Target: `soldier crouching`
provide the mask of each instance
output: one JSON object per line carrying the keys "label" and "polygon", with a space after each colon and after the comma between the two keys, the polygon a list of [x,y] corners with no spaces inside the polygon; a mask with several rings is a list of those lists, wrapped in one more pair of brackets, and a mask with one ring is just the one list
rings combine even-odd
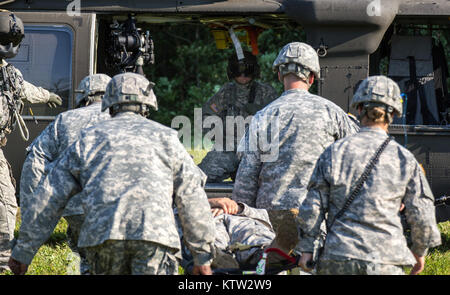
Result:
{"label": "soldier crouching", "polygon": [[157,109],[157,101],[152,89],[154,84],[138,74],[127,73],[114,76],[108,85],[102,103],[102,111],[109,110],[111,118],[82,131],[79,140],[66,149],[36,192],[39,196],[36,202],[24,208],[19,236],[12,253],[9,265],[16,274],[24,273],[38,249],[48,238],[71,197],[81,193],[85,217],[77,246],[85,250],[92,274],[176,274],[178,270],[178,261],[181,257],[181,247],[172,207],[178,209],[184,236],[184,241],[194,257],[194,274],[211,274],[210,264],[213,258],[214,228],[213,221],[204,188],[206,176],[195,164],[179,140],[176,131],[148,119],[151,109]]}

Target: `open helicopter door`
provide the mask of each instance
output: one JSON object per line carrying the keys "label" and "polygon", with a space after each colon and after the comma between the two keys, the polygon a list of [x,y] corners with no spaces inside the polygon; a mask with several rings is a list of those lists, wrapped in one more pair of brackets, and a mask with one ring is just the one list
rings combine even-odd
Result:
{"label": "open helicopter door", "polygon": [[394,123],[400,124],[405,123],[408,125],[439,125],[439,115],[435,92],[435,87],[433,67],[432,44],[432,36],[410,36],[392,35],[392,41],[388,76],[394,79],[399,85],[402,92],[407,95],[404,98],[405,119],[402,123],[398,117]]}
{"label": "open helicopter door", "polygon": [[436,67],[433,63],[434,55],[433,38],[430,36],[394,35],[391,40],[391,45],[388,75],[398,83],[404,96],[404,113],[402,118],[396,118],[390,128],[390,134],[394,135],[397,142],[410,150],[414,155],[423,168],[436,200],[436,218],[438,222],[450,220],[449,190],[450,168],[450,159],[448,155],[448,147],[450,143],[450,129],[447,124],[441,124],[446,120],[442,120],[442,95],[438,96],[437,87],[439,78],[435,71]]}

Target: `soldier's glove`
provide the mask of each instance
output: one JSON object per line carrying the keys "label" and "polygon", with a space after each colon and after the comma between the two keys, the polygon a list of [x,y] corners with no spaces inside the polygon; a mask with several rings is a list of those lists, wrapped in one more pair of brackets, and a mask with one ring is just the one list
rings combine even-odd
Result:
{"label": "soldier's glove", "polygon": [[60,96],[54,93],[50,92],[50,96],[48,101],[47,104],[50,108],[55,108],[62,105],[62,100]]}

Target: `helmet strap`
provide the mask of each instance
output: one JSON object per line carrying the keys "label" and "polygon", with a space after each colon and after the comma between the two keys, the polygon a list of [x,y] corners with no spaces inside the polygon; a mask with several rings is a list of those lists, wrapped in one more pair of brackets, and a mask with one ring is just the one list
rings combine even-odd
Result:
{"label": "helmet strap", "polygon": [[[308,85],[310,88],[312,84],[309,81],[309,77],[311,73],[312,72],[309,72],[307,77],[303,77],[301,73],[302,69],[304,69],[301,65],[294,63],[290,63],[292,64],[284,64],[279,66],[278,70],[280,73],[282,81],[286,75],[291,74],[295,76],[302,81]],[[294,66],[295,70],[291,68]]]}
{"label": "helmet strap", "polygon": [[393,113],[390,113],[386,112],[385,115],[385,119],[387,123],[388,121],[390,125],[393,121]]}
{"label": "helmet strap", "polygon": [[148,118],[150,114],[150,108],[148,105],[144,104],[135,104],[121,103],[123,104],[118,104],[112,105],[109,109],[110,115],[113,117],[119,113],[124,112],[133,112],[142,116]]}

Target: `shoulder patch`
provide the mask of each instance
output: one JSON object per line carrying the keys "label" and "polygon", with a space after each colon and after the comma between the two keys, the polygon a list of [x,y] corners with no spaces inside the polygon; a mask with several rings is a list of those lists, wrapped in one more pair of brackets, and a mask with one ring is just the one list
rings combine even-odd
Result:
{"label": "shoulder patch", "polygon": [[350,113],[347,113],[348,117],[355,123],[359,126],[360,126],[360,122],[357,117]]}
{"label": "shoulder patch", "polygon": [[419,163],[419,165],[424,175],[426,175],[426,172],[422,164]]}

